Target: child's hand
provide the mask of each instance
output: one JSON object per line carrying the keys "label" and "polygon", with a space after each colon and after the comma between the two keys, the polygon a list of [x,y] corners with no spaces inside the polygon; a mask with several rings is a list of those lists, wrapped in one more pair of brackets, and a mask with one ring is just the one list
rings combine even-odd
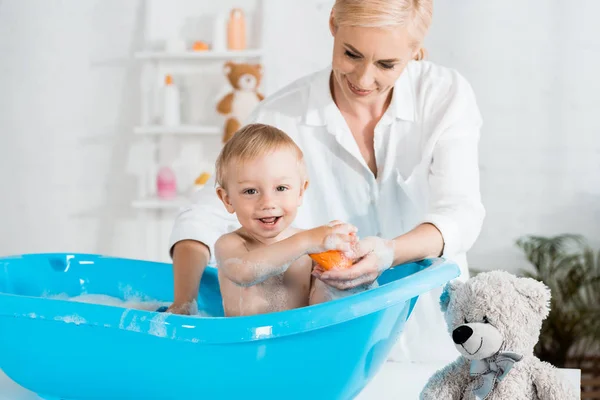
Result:
{"label": "child's hand", "polygon": [[307,254],[319,253],[331,250],[338,250],[344,252],[350,252],[358,241],[356,234],[357,230],[355,226],[335,220],[326,225],[321,226],[304,232],[308,238]]}
{"label": "child's hand", "polygon": [[378,278],[382,272],[391,267],[394,260],[394,246],[393,241],[384,239],[377,237],[367,237],[359,242],[347,256],[359,260],[349,269],[345,269],[325,271],[322,268],[313,270],[313,275],[328,285],[341,290],[345,290],[359,286],[372,284]]}
{"label": "child's hand", "polygon": [[192,313],[191,306],[190,308],[190,303],[186,303],[182,305],[173,303],[166,311],[163,312],[182,315],[191,315]]}

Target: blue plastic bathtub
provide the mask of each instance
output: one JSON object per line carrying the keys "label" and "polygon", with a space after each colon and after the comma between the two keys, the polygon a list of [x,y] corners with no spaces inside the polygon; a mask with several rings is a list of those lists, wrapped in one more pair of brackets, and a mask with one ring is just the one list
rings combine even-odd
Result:
{"label": "blue plastic bathtub", "polygon": [[459,268],[454,264],[438,259],[403,265],[385,272],[380,278],[378,288],[328,303],[282,312],[246,317],[224,318],[216,271],[209,267],[203,275],[198,305],[214,317],[208,318],[177,315],[49,298],[55,295],[103,294],[125,299],[129,296],[140,296],[150,299],[168,301],[173,298],[171,264],[157,263],[84,254],[33,254],[0,259],[0,368],[17,383],[47,399],[317,399],[331,400],[354,398],[379,370],[400,333],[419,295],[443,284],[459,275]]}

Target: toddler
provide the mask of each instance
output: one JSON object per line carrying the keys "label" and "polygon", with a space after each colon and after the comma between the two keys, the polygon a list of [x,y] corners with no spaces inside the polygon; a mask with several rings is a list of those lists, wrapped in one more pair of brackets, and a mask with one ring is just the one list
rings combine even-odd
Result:
{"label": "toddler", "polygon": [[240,229],[222,236],[216,242],[214,248],[224,308],[226,316],[252,315],[286,310],[323,302],[330,298],[333,289],[312,276],[313,260],[307,255],[334,249],[350,253],[357,240],[356,227],[336,220],[308,231],[291,227],[308,186],[302,151],[287,134],[272,126],[260,124],[250,124],[238,131],[224,146],[216,162],[217,194],[229,213],[235,213],[241,225]]}

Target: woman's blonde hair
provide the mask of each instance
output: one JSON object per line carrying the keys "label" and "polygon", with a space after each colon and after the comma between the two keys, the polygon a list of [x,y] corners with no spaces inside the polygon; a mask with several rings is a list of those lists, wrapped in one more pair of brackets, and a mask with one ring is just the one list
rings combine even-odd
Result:
{"label": "woman's blonde hair", "polygon": [[397,26],[406,27],[414,42],[413,45],[415,49],[419,49],[414,59],[419,60],[425,58],[426,52],[421,46],[431,24],[433,12],[433,0],[336,0],[332,10],[335,26],[381,27],[392,27]]}
{"label": "woman's blonde hair", "polygon": [[216,161],[215,169],[216,177],[216,184],[224,188],[227,177],[228,168],[235,164],[242,164],[245,162],[250,161],[279,149],[290,149],[295,153],[301,169],[301,174],[305,176],[303,152],[297,145],[286,133],[275,127],[270,125],[256,123],[247,125],[238,130],[228,142],[223,147]]}

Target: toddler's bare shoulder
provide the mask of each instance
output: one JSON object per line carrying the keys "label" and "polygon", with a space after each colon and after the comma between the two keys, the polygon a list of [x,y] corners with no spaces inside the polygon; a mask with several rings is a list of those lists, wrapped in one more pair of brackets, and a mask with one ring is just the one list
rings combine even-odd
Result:
{"label": "toddler's bare shoulder", "polygon": [[216,240],[214,247],[216,259],[220,257],[230,255],[231,252],[237,253],[245,248],[247,249],[247,240],[242,233],[237,231],[234,231],[223,235]]}

